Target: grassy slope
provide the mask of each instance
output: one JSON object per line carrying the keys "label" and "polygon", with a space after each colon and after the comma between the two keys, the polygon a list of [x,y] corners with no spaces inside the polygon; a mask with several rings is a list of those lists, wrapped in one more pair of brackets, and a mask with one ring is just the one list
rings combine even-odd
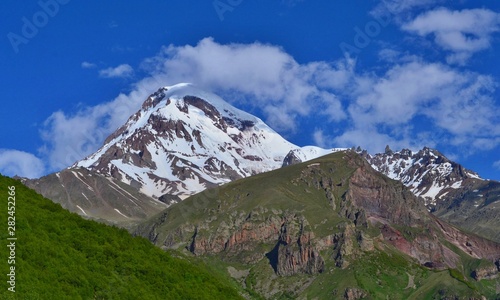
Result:
{"label": "grassy slope", "polygon": [[[230,218],[228,213],[246,213],[264,208],[269,210],[263,215],[273,215],[272,210],[287,211],[298,211],[304,214],[310,225],[315,227],[315,233],[321,236],[331,234],[331,229],[345,220],[332,213],[332,209],[324,197],[324,192],[313,187],[306,187],[300,183],[291,183],[304,168],[303,164],[279,169],[266,173],[256,175],[229,183],[220,188],[205,191],[188,198],[166,210],[169,214],[168,221],[161,226],[160,241],[163,233],[173,230],[186,223],[195,224],[206,220],[208,215],[216,215],[217,219],[211,223],[211,229],[215,229],[223,221],[229,222]],[[339,183],[345,178],[349,178],[354,170],[347,167],[343,163],[336,164],[343,155],[343,153],[337,153],[332,156],[318,159],[311,162],[331,162],[337,165],[333,178],[334,182]],[[338,201],[349,186],[345,185],[335,190],[335,196]],[[156,221],[161,214],[150,219],[144,223],[149,224]]]}
{"label": "grassy slope", "polygon": [[8,273],[7,254],[7,209],[8,185],[16,187],[16,270],[16,294],[7,291],[6,279],[1,281],[0,299],[239,299],[239,294],[219,277],[214,277],[203,264],[189,261],[181,257],[174,257],[153,246],[145,239],[131,237],[127,231],[83,219],[77,215],[70,213],[16,181],[0,175],[0,220],[2,220],[0,235],[4,245],[0,247],[0,270],[3,275]]}

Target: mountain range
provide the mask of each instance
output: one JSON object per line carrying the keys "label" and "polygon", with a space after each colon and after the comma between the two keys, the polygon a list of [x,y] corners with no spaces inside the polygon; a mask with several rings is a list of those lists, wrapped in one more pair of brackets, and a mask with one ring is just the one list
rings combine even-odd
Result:
{"label": "mountain range", "polygon": [[196,256],[238,286],[241,295],[247,298],[313,298],[376,299],[395,294],[396,299],[422,299],[441,295],[443,300],[465,295],[471,299],[500,294],[500,183],[483,179],[476,173],[450,160],[434,149],[392,151],[388,145],[384,153],[372,154],[358,147],[326,149],[313,146],[300,147],[289,142],[258,118],[234,107],[216,95],[188,83],[161,88],[146,99],[141,108],[104,141],[103,147],[64,170],[33,180],[21,179],[25,185],[83,217],[126,228],[133,234],[143,236],[162,249]]}
{"label": "mountain range", "polygon": [[287,141],[258,118],[232,106],[216,95],[199,89],[189,84],[179,84],[174,86],[161,88],[146,100],[139,111],[130,117],[126,123],[107,138],[103,146],[94,153],[64,170],[35,180],[25,180],[26,184],[64,207],[81,215],[114,222],[129,222],[133,220],[142,220],[183,199],[206,189],[238,179],[279,168],[290,151],[295,150],[303,161],[333,152],[339,149],[323,149],[311,146],[301,148]]}
{"label": "mountain range", "polygon": [[[140,222],[191,195],[236,180],[312,159],[344,149],[324,149],[313,146],[300,147],[289,142],[268,126],[262,120],[231,105],[215,94],[200,89],[190,84],[185,83],[161,88],[146,99],[140,110],[130,117],[127,122],[108,137],[101,148],[94,153],[64,170],[35,180],[23,180],[25,184],[70,210],[83,216],[122,226]],[[406,150],[392,151],[388,146],[385,152],[372,155],[358,147],[356,151],[370,163],[373,168],[391,178],[401,182],[420,198],[431,212],[452,223],[500,242],[500,231],[496,230],[500,225],[500,182],[483,179],[476,173],[448,159],[437,150],[427,148],[417,151]]]}

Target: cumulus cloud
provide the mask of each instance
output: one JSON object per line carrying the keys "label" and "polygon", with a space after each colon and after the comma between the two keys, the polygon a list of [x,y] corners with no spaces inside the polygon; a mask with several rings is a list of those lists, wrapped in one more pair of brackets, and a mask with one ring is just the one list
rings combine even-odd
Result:
{"label": "cumulus cloud", "polygon": [[25,152],[16,150],[0,149],[0,173],[4,175],[11,176],[18,176],[30,178],[37,178],[43,175],[45,170],[45,166],[42,160],[30,153]]}
{"label": "cumulus cloud", "polygon": [[194,46],[177,46],[171,45],[162,49],[159,54],[144,61],[141,68],[151,74],[132,85],[132,92],[126,95],[122,94],[112,101],[92,107],[88,107],[72,114],[59,111],[54,113],[47,119],[41,132],[46,145],[40,149],[42,154],[47,157],[50,169],[57,170],[68,166],[97,150],[105,138],[125,122],[128,117],[137,111],[148,96],[160,87],[182,82],[191,82],[203,88],[217,92],[230,102],[244,102],[257,108],[266,116],[266,121],[274,128],[284,133],[296,130],[298,118],[307,116],[313,113],[322,115],[332,121],[344,120],[347,116],[333,90],[344,87],[351,81],[355,62],[351,60],[343,60],[336,63],[318,62],[300,64],[280,47],[258,43],[246,44],[220,44],[207,37]]}
{"label": "cumulus cloud", "polygon": [[334,117],[338,119],[343,117],[340,104],[331,90],[345,85],[350,80],[355,64],[353,60],[343,60],[335,64],[324,62],[313,62],[305,64],[299,64],[294,58],[279,47],[256,42],[251,44],[219,44],[211,38],[205,38],[195,46],[177,46],[171,45],[165,48],[155,57],[147,60],[143,67],[159,76],[164,76],[168,82],[192,82],[202,87],[213,90],[224,95],[230,95],[232,91],[236,91],[251,103],[260,108],[266,115],[266,121],[279,130],[293,130],[296,118],[302,116],[308,115],[312,109],[324,105],[326,101],[339,109],[338,114]]}
{"label": "cumulus cloud", "polygon": [[[41,153],[47,158],[50,170],[58,170],[69,166],[81,159],[97,150],[102,144],[106,137],[119,127],[125,123],[129,116],[136,112],[140,107],[143,102],[154,90],[158,88],[161,84],[150,79],[137,84],[134,91],[128,94],[121,94],[112,101],[92,107],[88,107],[79,111],[74,114],[67,114],[61,111],[54,112],[44,123],[44,127],[41,131],[41,136],[45,143],[44,147],[40,148]],[[153,84],[157,88],[152,88]]]}
{"label": "cumulus cloud", "polygon": [[320,147],[327,148],[332,147],[331,144],[330,146],[327,140],[326,141],[327,138],[324,133],[323,130],[319,129],[316,129],[313,134],[313,138],[315,145],[319,146]]}
{"label": "cumulus cloud", "polygon": [[329,138],[325,137],[323,138],[331,140],[328,146],[331,147],[337,146],[338,147],[344,147],[348,148],[354,146],[359,146],[374,153],[382,152],[386,145],[390,145],[393,149],[412,148],[407,139],[399,140],[387,134],[379,132],[373,128],[365,128],[363,129],[354,129],[346,131],[339,136]]}
{"label": "cumulus cloud", "polygon": [[[492,149],[500,144],[499,107],[491,98],[497,86],[491,77],[464,71],[443,64],[426,62],[416,57],[406,57],[402,60],[394,59],[387,71],[381,75],[370,72],[363,73],[355,71],[356,61],[345,57],[335,62],[313,62],[300,64],[281,47],[261,43],[241,44],[220,44],[207,37],[195,45],[171,46],[164,47],[156,56],[145,60],[141,68],[150,75],[132,85],[132,92],[120,95],[112,101],[71,114],[56,111],[45,123],[42,133],[45,145],[41,152],[49,158],[48,163],[52,170],[66,167],[97,150],[105,138],[125,122],[128,117],[135,112],[149,95],[160,87],[182,82],[191,82],[203,88],[216,92],[237,106],[253,106],[263,114],[267,122],[282,134],[288,135],[296,133],[310,134],[316,144],[326,147],[349,147],[359,145],[373,152],[382,151],[387,144],[394,148],[448,145],[455,147],[467,146],[473,151],[480,149]],[[305,130],[298,125],[313,121],[318,128]]]}
{"label": "cumulus cloud", "polygon": [[334,138],[334,142],[341,146],[366,145],[370,151],[382,151],[382,147],[386,144],[408,147],[432,146],[444,143],[458,147],[468,145],[470,151],[492,149],[499,145],[500,131],[499,127],[500,117],[497,112],[499,108],[491,97],[497,86],[493,78],[470,72],[462,72],[439,63],[431,63],[415,60],[391,68],[381,77],[371,75],[359,76],[360,85],[351,92],[354,97],[348,108],[352,128],[347,130],[341,135]]}
{"label": "cumulus cloud", "polygon": [[134,70],[133,69],[130,65],[126,64],[122,64],[116,67],[112,67],[105,69],[99,71],[99,75],[104,78],[124,78],[129,77],[133,74]]}
{"label": "cumulus cloud", "polygon": [[452,11],[446,8],[439,8],[434,10],[426,12],[418,16],[413,20],[403,25],[403,30],[415,33],[423,37],[430,36],[434,36],[434,42],[443,49],[452,52],[447,56],[448,63],[453,63],[464,64],[475,53],[490,48],[493,34],[500,30],[500,14],[487,9],[466,9],[459,11]]}

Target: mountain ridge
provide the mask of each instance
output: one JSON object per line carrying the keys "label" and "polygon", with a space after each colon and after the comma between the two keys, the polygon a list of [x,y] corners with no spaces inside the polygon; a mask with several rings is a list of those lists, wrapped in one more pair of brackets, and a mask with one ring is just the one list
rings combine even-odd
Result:
{"label": "mountain ridge", "polygon": [[[186,83],[161,88],[146,99],[140,109],[123,125],[107,138],[100,149],[66,169],[35,180],[24,180],[25,184],[80,215],[125,226],[129,223],[140,222],[190,195],[242,178],[309,160],[334,152],[345,150],[341,148],[324,149],[314,146],[299,147],[287,141],[258,118],[234,107],[216,95]],[[427,147],[415,152],[407,149],[392,151],[388,146],[385,152],[372,155],[358,147],[357,151],[378,171],[402,182],[411,189],[414,194],[422,198],[428,209],[448,221],[500,242],[500,233],[491,229],[500,224],[500,206],[494,204],[500,197],[495,191],[496,182],[483,180],[475,173],[448,159],[438,151]],[[463,221],[463,214],[474,217]],[[480,217],[487,215],[487,221]]]}
{"label": "mountain ridge", "polygon": [[237,179],[278,168],[289,151],[299,147],[288,142],[258,118],[235,108],[214,94],[203,91],[189,84],[179,84],[174,86],[160,89],[146,100],[139,111],[129,118],[128,122],[107,138],[104,145],[92,155],[74,164],[73,167],[83,167],[117,179],[128,184],[134,183],[141,185],[141,192],[156,199],[165,194],[177,195],[183,198],[206,188],[222,184]]}
{"label": "mountain ridge", "polygon": [[361,153],[370,163],[376,170],[384,174],[390,178],[400,181],[412,190],[415,195],[424,198],[426,206],[430,207],[435,206],[441,197],[445,196],[445,193],[451,189],[459,189],[462,185],[464,180],[471,179],[484,180],[476,173],[450,160],[437,150],[426,147],[416,152],[408,149],[403,149],[400,151],[393,151],[387,146],[385,152],[371,155],[362,150]]}

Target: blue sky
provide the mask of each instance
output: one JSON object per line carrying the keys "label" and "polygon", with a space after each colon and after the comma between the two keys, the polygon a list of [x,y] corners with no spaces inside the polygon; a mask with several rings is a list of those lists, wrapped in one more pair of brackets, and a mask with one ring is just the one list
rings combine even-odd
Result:
{"label": "blue sky", "polygon": [[160,87],[182,82],[190,82],[219,94],[229,102],[260,117],[289,140],[300,146],[312,144],[324,147],[347,147],[359,145],[373,153],[382,151],[387,143],[392,149],[433,147],[485,178],[500,180],[500,67],[500,3],[496,1],[366,0],[345,1],[301,0],[261,1],[239,0],[175,1],[97,1],[57,0],[19,1],[5,0],[0,5],[0,71],[2,106],[0,117],[0,173],[36,177],[62,169],[96,150],[108,135],[136,111],[149,94]]}

